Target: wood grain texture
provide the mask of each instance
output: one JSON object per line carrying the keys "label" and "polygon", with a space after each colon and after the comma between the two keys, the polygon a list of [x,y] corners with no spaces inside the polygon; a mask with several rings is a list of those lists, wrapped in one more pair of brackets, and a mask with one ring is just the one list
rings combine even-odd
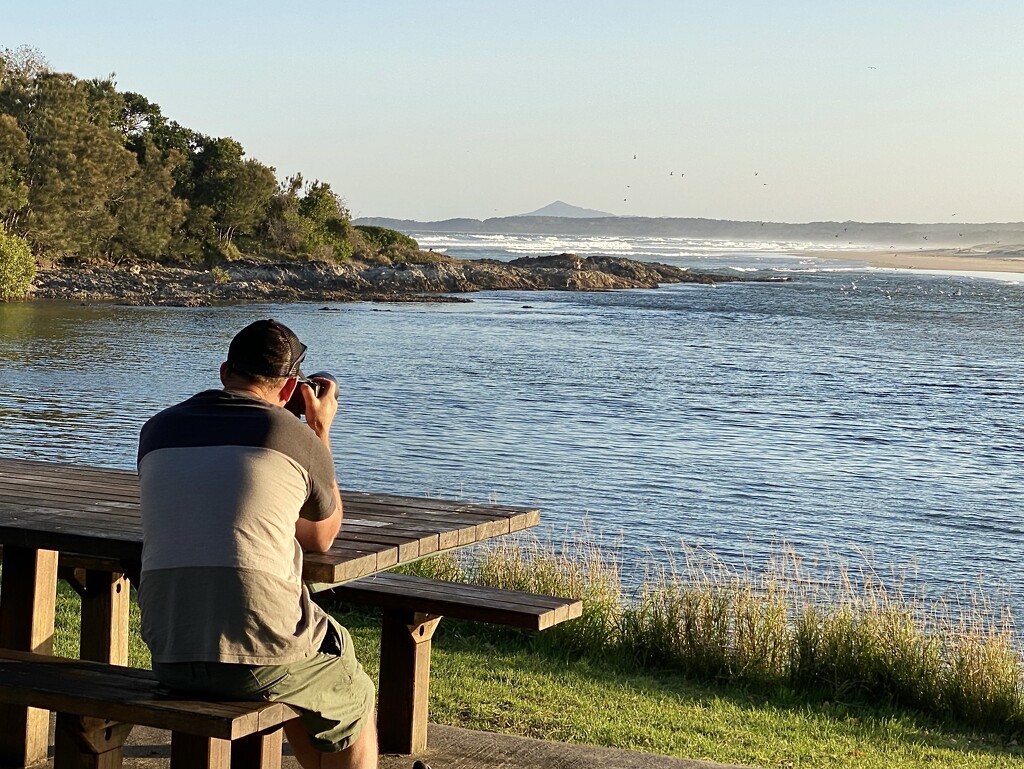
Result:
{"label": "wood grain texture", "polygon": [[426,747],[428,715],[431,642],[434,631],[440,619],[409,611],[386,611],[382,620],[378,706],[378,737],[380,750],[384,753],[415,754],[422,753]]}
{"label": "wood grain texture", "polygon": [[334,600],[359,605],[377,606],[385,609],[418,611],[469,620],[540,630],[580,616],[582,612],[582,604],[579,600],[428,579],[411,575],[391,574],[379,574],[359,579],[317,594],[317,600]]}
{"label": "wood grain texture", "polygon": [[80,655],[82,659],[124,666],[128,665],[130,589],[127,578],[122,573],[86,569],[85,573],[84,588],[81,594],[81,618]]}
{"label": "wood grain texture", "polygon": [[33,704],[51,711],[161,728],[224,740],[237,739],[283,723],[299,714],[294,709],[281,703],[197,700],[169,695],[148,671],[0,649],[0,702],[15,705]]}
{"label": "wood grain texture", "polygon": [[[132,572],[128,565],[140,562],[142,537],[138,497],[138,478],[133,471],[0,457],[0,545],[47,548],[81,557],[98,558],[111,562],[110,571]],[[461,547],[537,525],[538,509],[359,491],[342,490],[346,518],[335,544],[327,554],[306,554],[304,579],[321,584],[341,583],[451,548]]]}
{"label": "wood grain texture", "polygon": [[[58,556],[54,551],[10,547],[5,554],[4,566],[0,579],[0,647],[34,653],[48,654],[52,653]],[[33,702],[0,704],[0,764],[19,766],[28,765],[45,759],[48,749],[48,715],[47,711],[28,706]]]}

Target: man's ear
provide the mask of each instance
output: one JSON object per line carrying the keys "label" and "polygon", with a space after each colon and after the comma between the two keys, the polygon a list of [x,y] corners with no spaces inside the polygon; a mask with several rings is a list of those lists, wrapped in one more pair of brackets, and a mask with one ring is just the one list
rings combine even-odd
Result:
{"label": "man's ear", "polygon": [[231,368],[229,363],[225,361],[221,364],[220,369],[220,381],[225,387],[228,386],[228,379],[232,373]]}
{"label": "man's ear", "polygon": [[278,392],[278,397],[282,406],[290,400],[298,384],[298,378],[294,377],[288,377]]}

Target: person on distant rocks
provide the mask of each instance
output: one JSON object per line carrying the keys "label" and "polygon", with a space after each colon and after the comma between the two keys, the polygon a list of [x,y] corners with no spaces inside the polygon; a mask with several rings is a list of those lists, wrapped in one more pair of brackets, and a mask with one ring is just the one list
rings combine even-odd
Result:
{"label": "person on distant rocks", "polygon": [[[318,378],[319,397],[299,369],[307,349],[290,329],[275,320],[260,320],[241,330],[233,339],[219,373],[224,389],[204,391],[153,416],[141,430],[138,454],[143,535],[143,555],[139,593],[143,638],[152,652],[152,669],[161,683],[175,690],[212,697],[286,702],[301,710],[301,717],[285,724],[285,732],[302,767],[365,769],[378,766],[374,686],[355,657],[349,632],[313,603],[301,577],[304,551],[325,552],[332,544],[342,524],[343,510],[331,455],[329,433],[337,411],[336,382]],[[305,423],[284,408],[299,387]]]}

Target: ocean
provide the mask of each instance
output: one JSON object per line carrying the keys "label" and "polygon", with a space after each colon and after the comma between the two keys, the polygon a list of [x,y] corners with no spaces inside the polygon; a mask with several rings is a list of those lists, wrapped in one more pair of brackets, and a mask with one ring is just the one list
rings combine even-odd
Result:
{"label": "ocean", "polygon": [[146,308],[60,303],[0,304],[0,455],[132,468],[137,432],[149,414],[217,383],[217,370],[233,332],[257,317],[276,317],[292,327],[310,347],[306,369],[333,371],[342,382],[341,406],[332,439],[342,487],[541,507],[541,536],[559,542],[583,536],[617,553],[627,585],[642,581],[646,564],[668,562],[686,548],[701,548],[740,568],[758,569],[784,545],[809,561],[841,559],[901,577],[931,597],[979,591],[1021,616],[1024,391],[1020,375],[1024,352],[1024,275],[933,273],[869,269],[852,249],[839,260],[813,257],[822,244],[718,243],[668,238],[566,238],[412,233],[423,246],[459,257],[504,259],[549,253],[612,254],[712,271],[792,278],[788,281],[667,285],[658,289],[609,292],[483,292],[466,304],[305,304],[188,308]]}

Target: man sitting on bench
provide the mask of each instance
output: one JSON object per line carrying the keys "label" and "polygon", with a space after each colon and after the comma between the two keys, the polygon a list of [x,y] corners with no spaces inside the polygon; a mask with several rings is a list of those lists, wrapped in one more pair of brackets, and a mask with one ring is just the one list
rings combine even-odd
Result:
{"label": "man sitting on bench", "polygon": [[[302,549],[325,553],[339,532],[343,513],[330,450],[329,432],[337,410],[337,383],[319,378],[319,397],[299,370],[306,348],[286,325],[268,319],[248,325],[234,337],[219,374],[225,389],[204,391],[152,417],[141,430],[138,458],[144,545],[139,595],[143,637],[152,652],[153,670],[160,682],[173,689],[209,697],[287,702],[304,713],[284,728],[302,767],[377,767],[374,686],[356,659],[349,633],[313,603],[302,581]],[[306,425],[284,407],[300,387]]]}

